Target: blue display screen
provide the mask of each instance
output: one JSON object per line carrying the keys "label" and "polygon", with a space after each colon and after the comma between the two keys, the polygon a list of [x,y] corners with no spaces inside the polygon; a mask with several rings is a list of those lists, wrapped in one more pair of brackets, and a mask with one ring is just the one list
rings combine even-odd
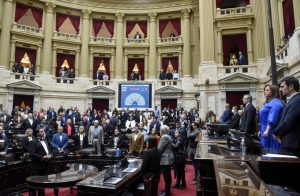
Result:
{"label": "blue display screen", "polygon": [[133,108],[151,108],[151,84],[119,84],[119,108],[128,108],[126,107]]}

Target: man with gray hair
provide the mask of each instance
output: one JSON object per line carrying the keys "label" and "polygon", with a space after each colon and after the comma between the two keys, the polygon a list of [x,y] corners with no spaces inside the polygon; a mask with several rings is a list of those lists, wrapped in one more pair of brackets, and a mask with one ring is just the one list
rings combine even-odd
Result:
{"label": "man with gray hair", "polygon": [[94,125],[89,128],[88,138],[90,146],[91,145],[93,145],[93,147],[95,150],[97,155],[101,155],[101,145],[103,144],[104,140],[104,138],[103,127],[99,125],[99,121],[97,120],[95,120],[94,123]]}
{"label": "man with gray hair", "polygon": [[252,104],[252,96],[248,94],[245,94],[243,97],[243,102],[245,106],[243,114],[241,120],[241,131],[250,134],[255,134],[256,132],[256,110],[254,106]]}
{"label": "man with gray hair", "polygon": [[171,181],[171,165],[173,164],[174,158],[172,152],[172,139],[170,135],[169,134],[170,130],[168,126],[166,125],[162,125],[160,128],[160,136],[161,134],[160,142],[158,146],[158,149],[161,155],[161,157],[160,164],[162,169],[165,185],[165,190],[164,194],[165,196],[169,196],[170,195]]}

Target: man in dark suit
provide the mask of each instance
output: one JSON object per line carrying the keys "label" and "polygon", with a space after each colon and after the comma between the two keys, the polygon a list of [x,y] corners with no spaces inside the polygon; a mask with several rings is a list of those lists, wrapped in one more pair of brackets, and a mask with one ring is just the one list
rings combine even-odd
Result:
{"label": "man in dark suit", "polygon": [[280,149],[282,153],[287,154],[291,154],[300,157],[300,123],[299,119],[300,113],[300,101],[299,86],[299,82],[296,78],[292,76],[288,76],[281,81],[280,87],[280,91],[283,96],[286,96],[287,103],[282,113],[280,121],[278,125],[273,132],[274,138],[280,141],[281,139],[281,147]]}
{"label": "man in dark suit", "polygon": [[24,120],[23,124],[23,128],[26,130],[30,128],[30,129],[35,130],[36,126],[36,122],[33,118],[33,117],[32,113],[29,113],[28,116],[28,118]]}
{"label": "man in dark suit", "polygon": [[[50,159],[51,155],[51,146],[45,138],[45,132],[43,128],[39,128],[37,135],[37,139],[32,142],[29,147],[29,153],[31,157],[31,174],[32,176],[37,175],[41,176],[47,174],[48,160]],[[31,196],[36,195],[36,190],[34,189],[30,189],[29,191],[29,195]],[[38,195],[45,195],[45,190],[43,189],[39,189],[38,191]]]}
{"label": "man in dark suit", "polygon": [[4,132],[4,129],[1,125],[0,127],[0,157],[5,155],[8,149],[7,141],[8,141],[7,137]]}
{"label": "man in dark suit", "polygon": [[243,102],[245,105],[244,113],[243,113],[241,121],[241,131],[250,134],[255,134],[256,132],[256,110],[254,106],[252,104],[252,96],[248,94],[245,94],[243,97]]}
{"label": "man in dark suit", "polygon": [[244,55],[243,55],[241,51],[239,51],[238,64],[241,65],[246,65],[246,59]]}
{"label": "man in dark suit", "polygon": [[230,121],[232,118],[233,113],[232,112],[230,108],[230,104],[228,103],[225,104],[225,109],[222,116],[221,116],[220,120],[221,122],[225,122],[225,123]]}
{"label": "man in dark suit", "polygon": [[59,126],[58,129],[57,133],[53,135],[52,142],[52,143],[54,147],[58,152],[62,154],[64,153],[68,154],[67,145],[68,147],[68,135],[65,133],[63,133],[63,127]]}

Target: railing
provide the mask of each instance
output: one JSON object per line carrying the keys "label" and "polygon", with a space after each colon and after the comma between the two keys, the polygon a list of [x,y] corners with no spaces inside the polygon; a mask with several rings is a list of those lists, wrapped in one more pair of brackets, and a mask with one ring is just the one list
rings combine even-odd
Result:
{"label": "railing", "polygon": [[115,38],[111,38],[99,37],[95,37],[91,36],[91,43],[96,44],[104,44],[115,45]]}
{"label": "railing", "polygon": [[282,62],[286,62],[289,60],[287,59],[288,57],[289,43],[287,44],[281,49],[277,52],[276,56],[276,60]]}
{"label": "railing", "polygon": [[93,85],[99,86],[97,85],[109,86],[110,85],[112,81],[108,80],[93,80],[92,79]]}
{"label": "railing", "polygon": [[217,17],[232,16],[244,14],[252,14],[252,9],[250,5],[245,6],[247,7],[241,7],[233,8],[223,9],[217,8],[217,12],[216,15]]}
{"label": "railing", "polygon": [[21,32],[24,32],[33,34],[37,34],[41,35],[43,34],[43,30],[42,28],[38,28],[24,25],[16,23],[15,21],[13,24],[13,30]]}
{"label": "railing", "polygon": [[167,86],[171,86],[176,87],[180,89],[181,89],[182,85],[182,84],[181,80],[158,80],[158,88],[159,88]]}
{"label": "railing", "polygon": [[58,77],[55,77],[56,83],[69,84],[74,84],[75,79],[73,78]]}
{"label": "railing", "polygon": [[126,38],[124,39],[125,43],[123,44],[128,45],[143,45],[148,44],[148,38],[142,39],[130,39]]}
{"label": "railing", "polygon": [[248,65],[237,65],[233,66],[219,66],[218,69],[218,74],[223,74],[227,75],[228,74],[239,73],[243,73],[252,74],[250,73],[256,74],[256,66],[250,65],[252,66]]}
{"label": "railing", "polygon": [[77,34],[79,35],[65,33],[54,31],[54,38],[59,39],[65,40],[80,41],[80,34]]}
{"label": "railing", "polygon": [[11,75],[11,79],[20,80],[35,81],[39,78],[38,77],[37,75],[28,74],[18,73],[12,72]]}
{"label": "railing", "polygon": [[176,37],[172,37],[158,38],[158,42],[161,43],[181,43],[182,41],[182,37],[180,36]]}

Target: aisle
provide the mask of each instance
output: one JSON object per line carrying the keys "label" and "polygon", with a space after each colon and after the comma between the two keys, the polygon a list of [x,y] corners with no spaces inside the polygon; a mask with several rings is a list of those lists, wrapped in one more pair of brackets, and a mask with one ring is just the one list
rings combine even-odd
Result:
{"label": "aisle", "polygon": [[[171,196],[195,196],[196,194],[196,185],[191,185],[192,182],[194,177],[194,169],[192,165],[192,164],[188,163],[190,164],[186,164],[186,169],[185,167],[186,173],[185,171],[186,177],[186,185],[187,185],[186,189],[179,189],[171,188]],[[163,189],[164,191],[164,182],[162,174],[161,176],[159,186],[158,191],[159,189],[159,194]],[[174,174],[173,169],[172,171],[172,186],[175,184],[176,180],[177,179],[173,178]]]}

